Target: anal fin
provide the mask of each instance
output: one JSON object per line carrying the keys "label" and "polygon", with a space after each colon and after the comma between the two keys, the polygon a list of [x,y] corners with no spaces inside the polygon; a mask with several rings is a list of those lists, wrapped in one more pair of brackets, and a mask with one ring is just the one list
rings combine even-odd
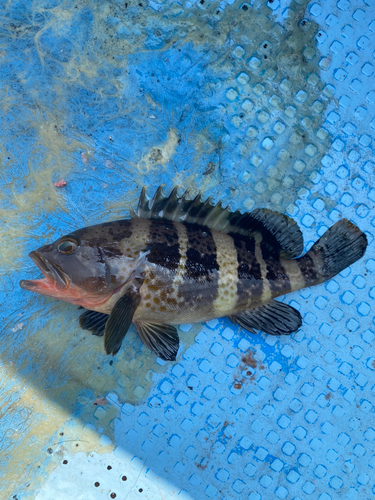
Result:
{"label": "anal fin", "polygon": [[84,330],[88,330],[92,332],[93,335],[99,336],[103,336],[105,328],[109,315],[95,311],[87,310],[79,316],[79,321],[80,327]]}
{"label": "anal fin", "polygon": [[288,335],[298,330],[302,324],[302,318],[299,312],[292,307],[284,303],[273,300],[266,304],[255,308],[249,309],[236,315],[230,316],[231,321],[238,324],[245,329],[253,333],[256,329],[272,335]]}
{"label": "anal fin", "polygon": [[144,322],[139,321],[134,323],[139,336],[142,342],[161,359],[168,361],[172,361],[176,360],[176,356],[179,348],[179,337],[176,329],[173,325],[152,323],[143,321]]}

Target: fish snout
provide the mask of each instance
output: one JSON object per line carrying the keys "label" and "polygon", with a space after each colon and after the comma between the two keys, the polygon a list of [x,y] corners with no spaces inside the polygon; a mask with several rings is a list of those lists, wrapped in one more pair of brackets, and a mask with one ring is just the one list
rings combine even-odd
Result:
{"label": "fish snout", "polygon": [[[50,261],[44,254],[37,250],[36,250],[29,253],[29,256],[33,261],[46,278],[48,282],[55,285],[56,289],[62,290],[66,289],[69,285],[69,280],[67,276],[60,267],[56,264]],[[22,280],[20,284],[21,287],[29,286],[34,287],[36,286],[37,280],[30,281],[26,280]],[[21,285],[22,282],[24,286]]]}

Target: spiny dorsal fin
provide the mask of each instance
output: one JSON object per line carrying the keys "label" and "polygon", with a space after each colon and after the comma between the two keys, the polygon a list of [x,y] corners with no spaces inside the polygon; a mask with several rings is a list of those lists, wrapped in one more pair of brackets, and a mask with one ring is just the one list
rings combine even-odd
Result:
{"label": "spiny dorsal fin", "polygon": [[227,233],[235,233],[248,236],[256,232],[260,233],[277,252],[284,258],[293,258],[299,256],[303,249],[303,241],[301,232],[294,220],[285,215],[268,209],[257,209],[250,213],[242,213],[238,210],[232,213],[228,207],[224,208],[221,202],[213,206],[209,197],[204,203],[200,194],[193,199],[188,199],[189,191],[185,192],[181,197],[178,196],[176,186],[172,191],[169,196],[165,197],[162,191],[164,186],[159,186],[153,198],[146,199],[146,188],[142,189],[137,209],[134,214],[140,218],[155,219],[164,219],[172,221],[193,223],[208,227],[214,230]]}

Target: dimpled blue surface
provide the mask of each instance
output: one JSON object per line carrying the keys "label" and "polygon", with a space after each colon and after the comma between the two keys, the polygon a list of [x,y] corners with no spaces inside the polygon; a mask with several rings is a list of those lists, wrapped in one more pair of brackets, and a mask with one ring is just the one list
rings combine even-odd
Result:
{"label": "dimpled blue surface", "polygon": [[[149,185],[152,193],[158,184],[197,187],[234,208],[275,207],[293,217],[301,227],[307,248],[342,216],[354,221],[368,235],[369,247],[364,258],[325,284],[281,298],[301,312],[304,321],[300,331],[285,338],[248,334],[224,319],[207,322],[190,346],[183,339],[192,326],[181,326],[180,337],[183,345],[175,363],[169,363],[164,373],[154,373],[151,391],[138,405],[120,400],[113,386],[105,396],[119,412],[112,423],[115,449],[111,453],[63,454],[68,463],[59,465],[31,492],[21,488],[17,496],[49,500],[116,498],[285,500],[367,500],[375,496],[375,327],[374,323],[375,143],[375,8],[371,0],[334,0],[309,2],[264,2],[196,3],[153,2],[134,4],[133,12],[144,8],[152,21],[122,27],[121,14],[105,11],[106,5],[79,3],[75,13],[73,3],[46,2],[4,4],[5,32],[2,77],[2,191],[1,210],[14,210],[13,196],[22,197],[39,182],[29,175],[48,161],[50,183],[60,180],[61,157],[48,156],[51,144],[38,138],[37,120],[53,123],[74,167],[65,172],[67,210],[54,209],[40,214],[25,236],[16,232],[23,216],[13,218],[16,238],[32,238],[32,249],[45,242],[45,233],[56,236],[73,228],[111,218],[111,202],[135,202],[141,184]],[[257,45],[251,46],[252,32],[241,33],[216,48],[212,41],[205,45],[192,35],[197,15],[218,32],[229,8],[235,33],[239,13],[260,11]],[[276,59],[269,73],[261,46],[290,41],[301,23],[317,23],[309,44],[294,42],[292,53],[304,54],[300,73],[292,76],[293,60]],[[27,251],[14,257],[14,267],[4,269],[2,312],[15,323],[27,295],[15,285],[24,274]],[[90,52],[81,73],[67,63],[76,49],[88,45],[104,54],[90,74]],[[23,437],[16,412],[2,421],[2,452],[8,448],[8,431],[14,427]],[[133,48],[106,49],[105,43],[114,31],[118,40],[142,40]],[[105,407],[94,410],[92,423],[81,423],[101,435],[100,419]],[[99,16],[108,30],[97,41],[91,37]],[[9,363],[7,344],[3,342],[2,365]],[[79,406],[70,408],[73,416],[80,416]],[[165,144],[170,140],[174,145],[169,156]],[[89,164],[84,151],[94,151]],[[33,472],[34,477],[42,477],[43,468]],[[2,334],[10,340],[10,327]]]}

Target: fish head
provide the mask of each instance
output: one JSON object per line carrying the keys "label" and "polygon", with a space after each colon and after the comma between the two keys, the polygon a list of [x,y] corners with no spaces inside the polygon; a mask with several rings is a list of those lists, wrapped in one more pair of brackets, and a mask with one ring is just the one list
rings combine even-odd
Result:
{"label": "fish head", "polygon": [[113,223],[107,223],[81,229],[64,236],[52,243],[43,246],[31,252],[29,256],[44,275],[44,279],[34,280],[22,280],[19,285],[24,289],[43,295],[49,296],[89,308],[102,304],[123,287],[133,275],[139,261],[136,254],[130,256],[124,255],[118,233],[113,231]]}

